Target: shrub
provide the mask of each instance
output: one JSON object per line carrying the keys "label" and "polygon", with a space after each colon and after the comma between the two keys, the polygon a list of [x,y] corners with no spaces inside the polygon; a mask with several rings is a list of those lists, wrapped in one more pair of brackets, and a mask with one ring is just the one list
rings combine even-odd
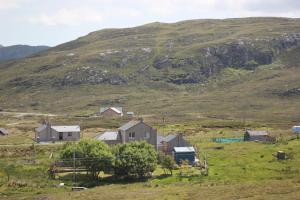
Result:
{"label": "shrub", "polygon": [[121,176],[137,176],[141,178],[148,174],[153,172],[155,169],[157,165],[157,157],[156,152],[152,145],[149,144],[145,142],[133,142],[122,145],[121,144],[116,152],[116,156],[117,158],[115,164],[115,174]]}

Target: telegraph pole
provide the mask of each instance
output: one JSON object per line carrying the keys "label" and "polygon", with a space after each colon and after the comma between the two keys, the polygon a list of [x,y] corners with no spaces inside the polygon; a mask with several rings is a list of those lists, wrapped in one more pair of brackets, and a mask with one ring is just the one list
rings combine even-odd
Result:
{"label": "telegraph pole", "polygon": [[73,186],[76,186],[76,160],[75,145],[75,141],[73,144]]}

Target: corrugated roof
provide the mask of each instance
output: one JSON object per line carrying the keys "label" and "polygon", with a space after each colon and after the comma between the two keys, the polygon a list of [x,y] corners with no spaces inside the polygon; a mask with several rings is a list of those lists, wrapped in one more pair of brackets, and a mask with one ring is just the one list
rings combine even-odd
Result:
{"label": "corrugated roof", "polygon": [[140,121],[133,120],[131,121],[130,121],[125,124],[118,129],[124,131],[125,131],[140,123],[143,123]]}
{"label": "corrugated roof", "polygon": [[247,130],[247,133],[251,136],[263,136],[268,135],[268,132],[266,131],[255,131]]}
{"label": "corrugated roof", "polygon": [[118,132],[114,131],[108,131],[104,132],[105,133],[99,135],[95,137],[95,139],[103,141],[110,140],[117,140],[118,136]]}
{"label": "corrugated roof", "polygon": [[181,153],[186,152],[195,152],[195,151],[194,147],[174,147],[174,151],[178,153],[179,152],[183,152]]}
{"label": "corrugated roof", "polygon": [[300,126],[293,126],[292,130],[293,130],[294,133],[300,133]]}
{"label": "corrugated roof", "polygon": [[58,132],[80,132],[80,126],[76,125],[72,126],[51,126],[51,128]]}
{"label": "corrugated roof", "polygon": [[123,109],[122,107],[101,107],[100,109],[100,113],[102,113],[107,110],[110,109],[114,110],[116,112],[121,114]]}
{"label": "corrugated roof", "polygon": [[3,135],[7,135],[9,132],[7,129],[1,128],[0,129],[0,133],[5,134]]}

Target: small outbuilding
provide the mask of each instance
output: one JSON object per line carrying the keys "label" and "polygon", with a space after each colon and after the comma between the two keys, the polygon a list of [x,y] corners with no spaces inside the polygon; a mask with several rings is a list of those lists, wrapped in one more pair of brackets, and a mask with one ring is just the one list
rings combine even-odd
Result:
{"label": "small outbuilding", "polygon": [[194,164],[195,160],[195,156],[196,154],[194,147],[174,147],[173,151],[174,157],[175,160],[177,164],[180,164],[182,161],[187,160],[190,164]]}
{"label": "small outbuilding", "polygon": [[269,133],[266,131],[260,131],[246,130],[245,134],[244,135],[244,141],[260,141],[265,142],[270,141]]}
{"label": "small outbuilding", "polygon": [[8,130],[4,128],[0,128],[0,136],[5,136],[9,134],[9,131]]}
{"label": "small outbuilding", "polygon": [[292,131],[296,134],[300,134],[300,126],[293,126],[292,129]]}
{"label": "small outbuilding", "polygon": [[103,107],[101,108],[100,109],[100,115],[104,116],[105,117],[122,117],[123,115],[123,111],[122,107]]}

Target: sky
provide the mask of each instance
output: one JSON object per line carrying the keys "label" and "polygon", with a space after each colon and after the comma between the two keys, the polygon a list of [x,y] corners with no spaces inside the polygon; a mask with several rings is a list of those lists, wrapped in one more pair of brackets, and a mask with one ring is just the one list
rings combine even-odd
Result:
{"label": "sky", "polygon": [[5,46],[17,44],[40,45],[45,45],[54,46],[77,38],[85,35],[91,32],[106,28],[117,28],[132,27],[158,21],[169,23],[185,20],[194,19],[206,19],[211,18],[216,19],[265,16],[283,17],[300,18],[300,0],[0,0],[0,44]]}

